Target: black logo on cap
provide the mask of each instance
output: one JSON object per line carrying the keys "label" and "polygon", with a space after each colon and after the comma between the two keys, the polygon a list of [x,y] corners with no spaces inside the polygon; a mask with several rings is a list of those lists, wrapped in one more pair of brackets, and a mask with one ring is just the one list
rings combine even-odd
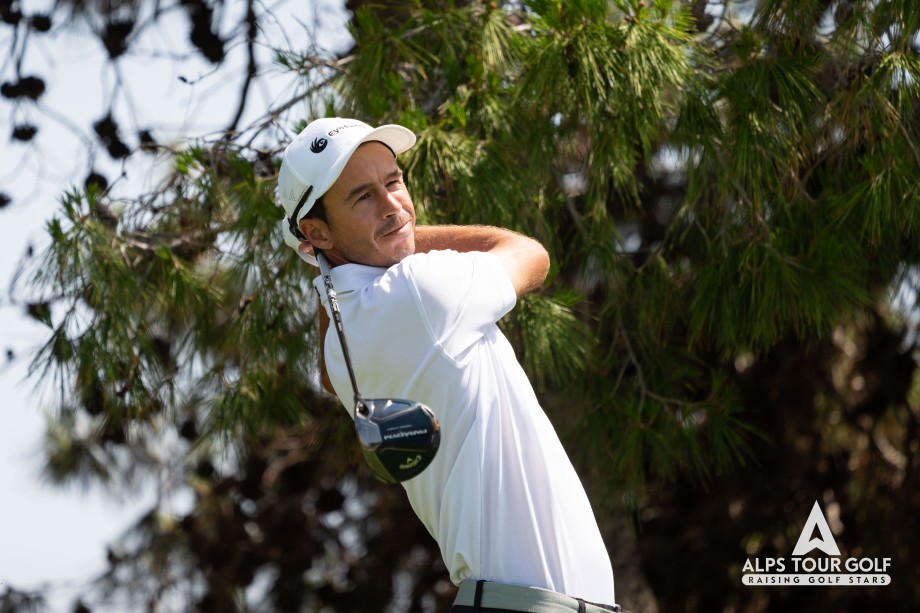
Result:
{"label": "black logo on cap", "polygon": [[324,150],[328,143],[327,139],[323,138],[316,138],[312,143],[310,147],[311,151],[318,154]]}

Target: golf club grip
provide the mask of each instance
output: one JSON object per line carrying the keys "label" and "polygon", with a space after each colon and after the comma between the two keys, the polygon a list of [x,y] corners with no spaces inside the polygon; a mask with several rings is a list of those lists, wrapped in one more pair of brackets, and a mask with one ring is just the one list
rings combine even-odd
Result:
{"label": "golf club grip", "polygon": [[356,408],[361,399],[347,344],[342,320],[335,291],[332,284],[330,268],[324,255],[319,249],[315,249],[316,258],[319,264],[321,273],[332,313],[334,323],[339,339],[353,391]]}

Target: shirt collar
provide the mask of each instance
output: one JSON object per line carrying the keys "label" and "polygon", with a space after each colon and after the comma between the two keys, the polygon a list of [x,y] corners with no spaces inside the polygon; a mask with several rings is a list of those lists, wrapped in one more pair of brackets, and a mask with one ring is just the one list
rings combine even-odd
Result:
{"label": "shirt collar", "polygon": [[[349,263],[337,266],[330,271],[333,286],[337,295],[344,295],[354,291],[360,290],[372,283],[385,272],[386,268],[376,267],[353,263]],[[318,274],[313,281],[313,285],[318,293],[324,306],[328,301],[322,275]]]}

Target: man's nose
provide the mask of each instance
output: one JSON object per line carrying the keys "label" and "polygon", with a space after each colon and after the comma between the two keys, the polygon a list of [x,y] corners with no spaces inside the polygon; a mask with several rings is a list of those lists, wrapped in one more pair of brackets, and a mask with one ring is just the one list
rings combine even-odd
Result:
{"label": "man's nose", "polygon": [[402,205],[396,197],[395,194],[385,188],[381,188],[382,192],[378,200],[381,204],[381,208],[384,214],[388,216],[395,214],[402,210]]}

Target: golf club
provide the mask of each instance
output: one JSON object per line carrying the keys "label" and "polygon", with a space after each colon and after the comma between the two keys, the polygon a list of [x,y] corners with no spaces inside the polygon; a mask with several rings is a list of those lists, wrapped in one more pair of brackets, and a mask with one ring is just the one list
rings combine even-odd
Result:
{"label": "golf club", "polygon": [[356,431],[362,453],[375,476],[383,482],[393,484],[408,480],[420,474],[434,459],[440,443],[440,425],[433,411],[425,405],[411,400],[387,398],[383,399],[365,399],[361,397],[347,346],[342,319],[327,260],[320,250],[315,251],[353,391],[355,404],[354,415]]}

